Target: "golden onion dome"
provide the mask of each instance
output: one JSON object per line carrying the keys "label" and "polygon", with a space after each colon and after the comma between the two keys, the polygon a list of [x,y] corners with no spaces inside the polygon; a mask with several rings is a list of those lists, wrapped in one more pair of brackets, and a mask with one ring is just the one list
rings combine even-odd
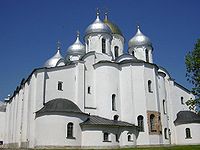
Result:
{"label": "golden onion dome", "polygon": [[121,31],[117,25],[108,20],[108,17],[106,12],[105,14],[105,18],[103,22],[110,28],[113,34],[118,34],[122,36],[123,36],[122,32]]}

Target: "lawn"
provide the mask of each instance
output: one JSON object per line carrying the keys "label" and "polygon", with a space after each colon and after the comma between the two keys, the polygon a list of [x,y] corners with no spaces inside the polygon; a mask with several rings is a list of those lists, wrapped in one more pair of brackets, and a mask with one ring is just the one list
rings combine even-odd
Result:
{"label": "lawn", "polygon": [[158,147],[153,147],[139,148],[125,148],[121,150],[200,150],[200,145],[188,145],[186,146],[172,146]]}
{"label": "lawn", "polygon": [[[109,150],[200,150],[200,145],[186,145],[184,146],[171,146],[155,147],[147,147],[143,148],[145,147],[141,148],[143,147],[139,148],[126,148],[112,149]],[[48,150],[46,149],[15,149],[18,150]],[[52,150],[68,150],[66,149],[49,149]],[[1,149],[0,147],[0,150],[16,150],[14,149]],[[99,149],[102,150],[104,149]],[[86,150],[85,148],[84,150]],[[106,150],[105,148],[104,150]]]}

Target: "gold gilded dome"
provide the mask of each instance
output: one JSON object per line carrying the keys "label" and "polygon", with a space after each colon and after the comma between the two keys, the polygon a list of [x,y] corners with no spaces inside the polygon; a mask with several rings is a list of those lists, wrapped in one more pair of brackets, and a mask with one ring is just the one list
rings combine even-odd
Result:
{"label": "gold gilded dome", "polygon": [[107,13],[105,13],[105,18],[103,22],[110,28],[113,34],[118,34],[122,36],[124,35],[122,33],[118,26],[113,23],[110,21],[108,19]]}

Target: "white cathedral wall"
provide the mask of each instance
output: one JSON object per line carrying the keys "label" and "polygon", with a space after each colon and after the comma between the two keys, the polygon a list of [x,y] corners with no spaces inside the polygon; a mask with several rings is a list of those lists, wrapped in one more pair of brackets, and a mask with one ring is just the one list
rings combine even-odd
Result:
{"label": "white cathedral wall", "polygon": [[136,125],[138,125],[137,118],[140,115],[142,115],[144,119],[144,132],[140,132],[138,137],[137,140],[137,145],[148,145],[149,143],[149,136],[148,132],[149,132],[148,126],[147,113],[147,104],[148,104],[146,100],[146,89],[145,91],[146,86],[146,82],[144,78],[144,68],[143,64],[139,64],[132,67],[133,75],[133,82],[134,80],[133,87],[134,91],[133,92],[135,106],[134,104],[134,107],[135,114],[134,118]]}
{"label": "white cathedral wall", "polygon": [[[169,124],[171,132],[171,142],[172,144],[176,144],[177,142],[176,137],[179,136],[176,132],[176,128],[173,122],[174,122],[177,116],[177,114],[179,111],[188,110],[188,108],[185,103],[185,102],[191,98],[191,94],[186,91],[180,87],[176,86],[174,82],[175,81],[172,81],[168,82],[168,91],[169,96],[168,101],[169,99],[168,107],[170,112],[168,113],[169,115]],[[184,104],[181,104],[181,97],[185,98],[184,99]]]}
{"label": "white cathedral wall", "polygon": [[[81,123],[83,120],[74,116],[75,117],[71,116],[53,115],[47,115],[43,116],[36,118],[36,128],[35,143],[35,147],[54,147],[77,146],[81,146],[82,131],[81,130],[79,123]],[[71,139],[67,138],[67,124],[70,122],[74,123],[73,124],[73,133],[74,139]]]}
{"label": "white cathedral wall", "polygon": [[[85,107],[86,109],[88,108],[92,108],[92,109],[85,110],[88,111],[88,113],[92,113],[91,110],[94,110],[96,107],[96,100],[94,98],[95,93],[94,88],[94,70],[92,64],[96,63],[95,62],[95,57],[94,55],[90,55],[90,56],[86,58],[85,63],[85,76],[84,74],[85,78],[84,76],[85,84],[85,91],[84,89],[85,95]],[[90,87],[90,93],[88,93],[88,87]]]}
{"label": "white cathedral wall", "polygon": [[37,86],[37,79],[36,74],[34,74],[31,76],[29,88],[28,102],[27,121],[27,138],[26,140],[28,144],[29,148],[33,148],[35,143],[35,113],[36,111],[35,106],[36,100],[36,96],[38,93],[36,92]]}
{"label": "white cathedral wall", "polygon": [[119,56],[123,54],[124,45],[124,41],[122,37],[118,35],[113,35],[113,38],[111,42],[111,50],[113,57],[114,58],[115,58],[114,55],[114,47],[116,46],[120,47],[119,48],[118,52]]}
{"label": "white cathedral wall", "polygon": [[[136,58],[142,60],[146,61],[146,58],[144,54],[145,54],[145,51],[143,47],[137,47],[135,48],[131,48],[133,52],[134,50],[134,54]],[[132,54],[131,53],[131,55],[132,55]]]}
{"label": "white cathedral wall", "polygon": [[5,122],[6,118],[5,120],[6,113],[4,112],[0,112],[0,121],[1,119],[0,128],[0,141],[4,141],[5,143],[5,139],[4,136],[5,138],[4,134],[5,136],[5,131],[6,125],[5,127]]}
{"label": "white cathedral wall", "polygon": [[96,33],[92,33],[94,34],[87,36],[89,37],[85,39],[88,40],[89,40],[89,45],[87,46],[86,53],[89,52],[94,51],[98,53],[102,53],[102,39],[103,37],[106,41],[106,53],[109,55],[111,55],[111,36],[109,34],[101,33],[102,34]]}
{"label": "white cathedral wall", "polygon": [[8,103],[6,103],[6,107],[5,118],[5,122],[4,127],[5,125],[4,132],[4,143],[7,144],[9,139],[8,140],[9,136],[8,138],[9,134],[9,123],[10,119],[9,121],[10,117],[10,104]]}
{"label": "white cathedral wall", "polygon": [[[168,116],[168,112],[169,114],[167,107],[168,109],[167,105],[168,103],[167,94],[165,82],[164,76],[163,75],[165,74],[162,74],[157,77],[158,81],[159,91],[160,109],[161,116],[162,132],[162,143],[165,144],[169,144],[169,137],[168,130],[166,133],[167,133],[167,137],[168,139],[165,139],[165,128],[167,128],[167,130],[169,129]],[[163,105],[163,100],[165,100],[165,102]]]}
{"label": "white cathedral wall", "polygon": [[22,113],[23,111],[22,115],[23,113],[22,120],[22,124],[21,128],[22,127],[21,135],[21,139],[22,145],[20,146],[26,146],[24,145],[26,141],[27,143],[27,131],[28,121],[27,123],[28,117],[28,103],[29,99],[28,101],[29,89],[29,84],[27,81],[24,86],[24,97],[23,104],[23,108]]}
{"label": "white cathedral wall", "polygon": [[[184,124],[176,126],[176,132],[178,136],[176,138],[176,144],[182,145],[195,144],[199,144],[200,142],[200,124],[196,123],[192,123],[190,124]],[[185,130],[186,128],[190,128],[191,136],[191,138],[186,138],[186,134]]]}
{"label": "white cathedral wall", "polygon": [[[67,68],[69,69],[55,70],[49,70],[47,73],[46,85],[46,89],[45,102],[47,102],[56,98],[65,98],[71,100],[76,103],[77,103],[76,99],[75,98],[75,87],[76,75],[75,68]],[[58,81],[63,82],[63,90],[61,91],[58,90]]]}
{"label": "white cathedral wall", "polygon": [[[99,115],[106,118],[113,119],[114,114],[115,115],[119,115],[119,120],[121,117],[118,112],[119,110],[119,72],[117,66],[113,66],[113,64],[98,64],[102,66],[100,66],[95,69],[95,84],[94,88],[95,92],[95,97],[97,105],[97,109],[96,111],[97,115]],[[116,110],[112,110],[112,94],[115,94],[116,96]]]}
{"label": "white cathedral wall", "polygon": [[[136,134],[133,130],[132,132],[125,130],[121,129],[121,134],[119,139],[120,147],[135,147],[136,145],[136,139],[137,141],[136,137]],[[128,135],[132,136],[131,137],[130,141],[128,141]]]}
{"label": "white cathedral wall", "polygon": [[135,124],[134,107],[133,94],[134,96],[133,89],[134,85],[133,80],[133,75],[132,68],[131,64],[124,64],[126,65],[121,65],[120,77],[119,81],[120,85],[119,84],[120,96],[120,115],[121,120]]}
{"label": "white cathedral wall", "polygon": [[[145,64],[144,71],[144,84],[146,85],[144,85],[147,104],[147,110],[152,111],[159,111],[158,100],[158,90],[157,83],[156,79],[157,79],[155,72],[155,68],[154,66],[149,64]],[[148,87],[148,83],[149,79],[151,82],[151,92],[149,92]]]}
{"label": "white cathedral wall", "polygon": [[[83,127],[82,136],[82,146],[85,147],[95,147],[93,148],[97,147],[97,148],[101,147],[114,146],[112,147],[117,146],[119,146],[119,142],[116,142],[115,134],[116,130],[116,128],[108,127],[98,127],[100,128],[96,127],[95,128],[87,127]],[[109,139],[108,137],[109,142],[105,141],[103,141],[103,132],[108,132],[109,134]]]}
{"label": "white cathedral wall", "polygon": [[22,110],[23,96],[23,89],[21,89],[18,94],[18,98],[16,102],[17,103],[16,108],[17,106],[16,115],[16,123],[15,127],[16,125],[15,132],[15,143],[17,143],[20,147],[21,141],[21,126],[22,114]]}
{"label": "white cathedral wall", "polygon": [[[37,92],[36,99],[36,111],[40,110],[43,106],[43,102],[47,103],[47,102],[56,98],[63,98],[68,99],[72,101],[79,106],[79,108],[83,111],[83,103],[84,92],[83,94],[84,88],[84,83],[83,85],[84,79],[84,66],[82,63],[78,63],[77,65],[76,63],[76,67],[72,66],[71,67],[53,68],[45,70],[41,70],[43,71],[37,73],[37,89],[36,94]],[[62,82],[62,84],[63,90],[58,90],[58,82]],[[45,72],[46,70],[46,74],[45,76]]]}
{"label": "white cathedral wall", "polygon": [[[94,66],[92,65],[101,60],[112,60],[110,59],[112,58],[105,54],[96,53],[91,55],[86,58],[85,59],[85,71],[84,75],[85,85],[85,106],[86,112],[93,114],[96,114],[97,101],[96,96],[96,81],[100,79],[99,78],[101,75],[98,74],[94,68]],[[88,87],[90,87],[90,93],[88,93]]]}

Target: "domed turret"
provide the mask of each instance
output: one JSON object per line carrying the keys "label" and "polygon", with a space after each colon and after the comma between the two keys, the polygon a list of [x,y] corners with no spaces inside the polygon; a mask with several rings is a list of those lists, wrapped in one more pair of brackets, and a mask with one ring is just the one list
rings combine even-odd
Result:
{"label": "domed turret", "polygon": [[152,43],[151,43],[149,38],[142,33],[139,26],[137,26],[137,32],[134,37],[130,39],[128,44],[130,49],[130,47],[145,46],[152,46]]}
{"label": "domed turret", "polygon": [[60,53],[60,44],[58,41],[57,50],[56,54],[45,62],[44,67],[50,68],[51,67],[55,67],[62,58],[63,60],[63,58]]}
{"label": "domed turret", "polygon": [[117,25],[113,23],[109,20],[108,21],[108,16],[106,12],[105,14],[105,18],[103,22],[109,27],[112,33],[113,34],[117,34],[123,36],[122,32],[121,31]]}
{"label": "domed turret", "polygon": [[113,59],[113,60],[117,58],[119,56],[123,54],[124,44],[124,38],[122,33],[118,26],[110,21],[108,18],[108,14],[106,11],[105,16],[104,23],[110,28],[112,33],[111,46],[111,52]]}
{"label": "domed turret", "polygon": [[88,26],[85,32],[85,36],[86,36],[92,33],[111,33],[111,31],[109,27],[104,23],[100,20],[99,15],[99,11],[97,11],[97,15],[96,19],[93,23]]}
{"label": "domed turret", "polygon": [[144,61],[149,63],[153,63],[152,53],[153,49],[152,44],[149,38],[143,34],[140,30],[140,28],[141,27],[137,26],[137,32],[134,37],[130,39],[128,44],[129,48],[128,50],[130,55],[132,55],[136,57],[136,58]]}
{"label": "domed turret", "polygon": [[78,55],[83,56],[85,53],[85,47],[80,41],[79,37],[80,35],[78,31],[77,33],[77,37],[75,42],[69,47],[67,51],[67,55],[71,55],[76,56]]}

